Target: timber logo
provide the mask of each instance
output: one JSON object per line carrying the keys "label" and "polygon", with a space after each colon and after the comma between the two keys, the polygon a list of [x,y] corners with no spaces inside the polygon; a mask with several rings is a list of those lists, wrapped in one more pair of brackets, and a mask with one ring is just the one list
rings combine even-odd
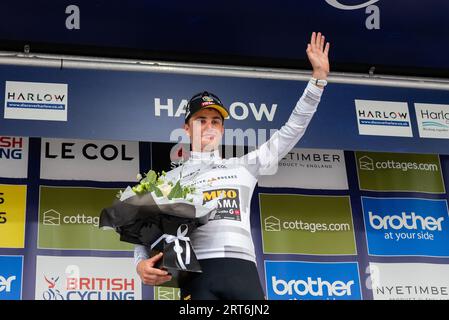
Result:
{"label": "timber logo", "polygon": [[374,160],[367,156],[364,156],[359,159],[359,166],[361,170],[375,171],[374,170]]}
{"label": "timber logo", "polygon": [[344,4],[340,3],[340,0],[325,0],[328,4],[338,9],[343,10],[356,10],[366,8],[365,11],[369,15],[366,20],[365,25],[368,30],[380,29],[380,11],[379,7],[375,4],[380,0],[370,0],[362,3],[349,5]]}
{"label": "timber logo", "polygon": [[269,216],[271,217],[268,217],[264,220],[265,224],[265,231],[281,231],[281,224],[279,219],[273,216]]}
{"label": "timber logo", "polygon": [[43,213],[43,225],[52,225],[59,226],[60,224],[60,213],[55,210],[51,209]]}
{"label": "timber logo", "polygon": [[203,205],[207,202],[218,198],[217,203],[217,211],[212,220],[219,220],[223,219],[241,221],[241,215],[240,202],[239,189],[235,188],[224,188],[222,189],[209,190],[203,192]]}

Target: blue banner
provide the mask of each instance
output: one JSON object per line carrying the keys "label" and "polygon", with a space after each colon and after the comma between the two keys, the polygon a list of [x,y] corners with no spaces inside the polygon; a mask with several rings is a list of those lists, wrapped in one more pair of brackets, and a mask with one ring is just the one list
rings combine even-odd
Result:
{"label": "blue banner", "polygon": [[0,256],[0,300],[16,300],[21,299],[22,295],[22,278],[23,256]]}
{"label": "blue banner", "polygon": [[[286,122],[307,84],[301,81],[223,77],[144,72],[41,68],[36,67],[0,66],[0,82],[3,87],[0,92],[3,110],[0,117],[0,134],[5,135],[166,142],[186,141],[183,135],[184,108],[192,94],[205,90],[213,92],[219,96],[230,111],[231,119],[225,121],[226,132],[222,142],[229,145],[256,144],[249,137],[257,137],[257,145],[263,142]],[[298,143],[299,147],[324,148],[350,150],[384,151],[446,154],[449,149],[449,129],[446,124],[449,113],[449,92],[438,90],[412,89],[330,83],[326,88],[317,111],[304,136]],[[432,128],[428,126],[429,119],[439,126]],[[399,126],[390,124],[396,121],[408,124]],[[240,141],[236,136],[246,138]]]}
{"label": "blue banner", "polygon": [[362,299],[358,271],[357,263],[318,263],[291,261],[265,261],[267,294],[268,299],[279,300],[358,300]]}
{"label": "blue banner", "polygon": [[418,198],[376,198],[362,197],[363,210],[364,220],[367,232],[368,250],[371,255],[392,256],[426,256],[449,257],[449,248],[447,244],[449,240],[448,223],[448,209],[446,200],[417,199]]}

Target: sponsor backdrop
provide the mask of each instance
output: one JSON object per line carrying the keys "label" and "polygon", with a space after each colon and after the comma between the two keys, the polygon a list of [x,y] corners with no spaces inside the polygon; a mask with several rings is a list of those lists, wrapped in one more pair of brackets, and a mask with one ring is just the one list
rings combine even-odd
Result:
{"label": "sponsor backdrop", "polygon": [[[326,149],[293,148],[280,163],[277,174],[260,178],[251,203],[251,219],[260,279],[268,299],[368,299],[449,299],[449,224],[447,183],[449,178],[449,156],[432,154],[361,152]],[[136,181],[136,174],[150,169],[167,170],[176,165],[180,146],[161,142],[139,142],[0,136],[0,299],[35,299],[56,300],[89,299],[145,299],[166,300],[179,299],[179,288],[142,286],[134,267],[132,245],[121,242],[113,231],[102,231],[97,228],[101,208],[111,204],[117,191]],[[233,153],[243,152],[248,148],[234,148]],[[229,156],[229,148],[222,148],[223,155]]]}
{"label": "sponsor backdrop", "polygon": [[[305,85],[297,81],[196,76],[192,75],[38,68],[15,66],[0,66],[2,112],[0,118],[0,299],[179,299],[179,290],[173,288],[142,286],[134,269],[132,245],[121,242],[114,231],[98,230],[100,208],[111,205],[118,190],[136,182],[136,175],[150,169],[169,171],[185,153],[175,142],[186,142],[181,127],[185,105],[191,94],[206,89],[217,93],[229,108],[232,121],[227,122],[223,144],[239,146],[222,150],[224,157],[239,155],[265,140],[286,121]],[[447,186],[449,179],[449,92],[445,91],[373,87],[345,84],[332,84],[326,90],[319,108],[304,137],[282,160],[275,175],[261,177],[251,202],[251,222],[260,279],[268,299],[432,299],[449,298],[449,278],[445,275],[449,266],[449,223]]]}

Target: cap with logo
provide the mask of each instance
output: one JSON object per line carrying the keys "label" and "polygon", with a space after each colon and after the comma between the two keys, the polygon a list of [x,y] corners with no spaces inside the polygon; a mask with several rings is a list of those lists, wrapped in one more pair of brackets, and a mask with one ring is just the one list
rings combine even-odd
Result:
{"label": "cap with logo", "polygon": [[188,103],[186,107],[185,122],[187,123],[191,116],[195,113],[203,109],[210,108],[217,110],[221,115],[224,119],[229,117],[229,112],[224,106],[220,99],[215,95],[209,92],[205,91],[193,96]]}

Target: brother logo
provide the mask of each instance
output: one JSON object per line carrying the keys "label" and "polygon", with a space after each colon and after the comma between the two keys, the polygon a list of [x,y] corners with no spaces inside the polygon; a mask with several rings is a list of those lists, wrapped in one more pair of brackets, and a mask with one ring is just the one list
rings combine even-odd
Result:
{"label": "brother logo", "polygon": [[369,220],[371,227],[377,230],[385,229],[385,230],[390,228],[395,230],[399,230],[404,228],[410,230],[416,230],[420,229],[422,230],[437,231],[442,231],[442,222],[444,221],[444,217],[435,218],[431,216],[423,217],[419,215],[412,211],[409,215],[405,212],[400,215],[387,215],[383,217],[375,214],[371,211],[369,211]]}
{"label": "brother logo", "polygon": [[16,276],[11,276],[7,278],[0,276],[0,292],[6,291],[7,292],[11,292],[11,288],[12,282],[16,280]]}
{"label": "brother logo", "polygon": [[319,276],[315,281],[311,277],[307,277],[307,280],[292,280],[286,281],[282,279],[277,279],[276,276],[272,276],[272,283],[273,291],[278,295],[291,295],[296,294],[300,296],[312,295],[313,296],[328,296],[330,297],[335,296],[340,297],[345,295],[350,296],[351,294],[351,288],[355,282],[351,280],[347,282],[339,281],[339,280],[331,282],[323,280]]}

